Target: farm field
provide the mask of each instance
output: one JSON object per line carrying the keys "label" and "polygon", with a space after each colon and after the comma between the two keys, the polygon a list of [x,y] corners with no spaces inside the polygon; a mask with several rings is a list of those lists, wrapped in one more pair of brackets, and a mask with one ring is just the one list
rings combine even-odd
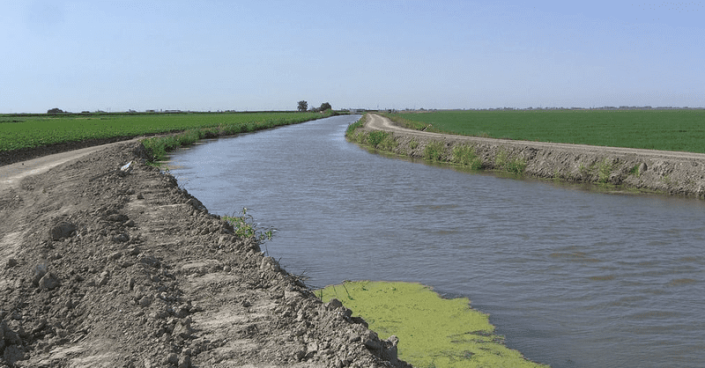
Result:
{"label": "farm field", "polygon": [[516,111],[444,111],[417,113],[404,113],[384,114],[389,118],[405,127],[433,132],[506,139],[621,147],[705,153],[705,110],[545,110]]}
{"label": "farm field", "polygon": [[280,112],[264,112],[260,113],[197,113],[175,114],[109,114],[83,115],[34,115],[30,116],[12,115],[0,115],[0,152],[44,146],[53,144],[91,139],[103,139],[117,137],[126,137],[199,129],[213,130],[222,134],[233,134],[252,131],[282,125],[293,124],[328,116],[316,113]]}

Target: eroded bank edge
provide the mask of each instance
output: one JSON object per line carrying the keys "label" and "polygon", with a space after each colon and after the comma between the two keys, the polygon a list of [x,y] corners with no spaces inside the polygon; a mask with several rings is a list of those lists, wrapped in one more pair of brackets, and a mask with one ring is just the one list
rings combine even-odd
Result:
{"label": "eroded bank edge", "polygon": [[433,137],[426,137],[416,134],[369,129],[366,124],[369,115],[365,115],[356,123],[351,125],[346,133],[346,139],[365,147],[406,157],[457,166],[474,170],[484,170],[510,173],[517,176],[524,176],[580,184],[593,184],[609,188],[660,193],[700,199],[705,199],[705,161],[694,159],[679,159],[646,157],[636,154],[625,154],[610,152],[600,152],[599,147],[594,152],[576,151],[560,147],[552,148],[533,147],[529,145],[506,144],[499,139],[490,143],[486,140],[471,142],[465,137],[445,135],[440,139]]}

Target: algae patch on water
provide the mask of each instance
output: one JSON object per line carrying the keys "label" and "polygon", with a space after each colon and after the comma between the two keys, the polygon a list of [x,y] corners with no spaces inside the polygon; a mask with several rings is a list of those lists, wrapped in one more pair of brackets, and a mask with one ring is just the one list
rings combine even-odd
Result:
{"label": "algae patch on water", "polygon": [[369,327],[384,339],[395,334],[400,340],[398,347],[399,357],[417,367],[547,367],[527,360],[518,351],[510,349],[503,345],[503,337],[494,334],[494,327],[489,322],[489,316],[476,310],[470,309],[468,298],[444,299],[428,287],[417,283],[356,281],[330,286],[316,292],[325,303],[333,298],[338,299],[357,316],[361,316],[369,323]]}

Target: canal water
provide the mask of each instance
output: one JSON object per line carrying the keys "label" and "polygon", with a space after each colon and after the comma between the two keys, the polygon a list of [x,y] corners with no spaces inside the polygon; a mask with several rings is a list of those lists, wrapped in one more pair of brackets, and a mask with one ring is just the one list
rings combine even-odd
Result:
{"label": "canal water", "polygon": [[308,285],[322,286],[360,279],[411,281],[429,285],[444,296],[468,296],[474,308],[490,314],[498,333],[505,336],[507,346],[523,353],[527,358],[556,367],[694,367],[705,361],[705,202],[657,195],[610,194],[583,190],[579,187],[466,172],[371,153],[344,139],[345,128],[360,116],[340,116],[236,137],[210,141],[173,153],[171,167],[179,182],[216,214],[237,214],[244,206],[261,226],[277,228],[274,239],[266,243],[266,251],[281,262],[288,272],[309,277]]}

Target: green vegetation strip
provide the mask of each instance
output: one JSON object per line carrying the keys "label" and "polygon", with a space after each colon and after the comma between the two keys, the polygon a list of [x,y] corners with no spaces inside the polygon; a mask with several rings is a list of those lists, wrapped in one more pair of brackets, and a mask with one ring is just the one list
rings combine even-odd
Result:
{"label": "green vegetation strip", "polygon": [[705,153],[705,110],[533,110],[515,111],[441,111],[421,113],[405,113],[385,114],[389,118],[402,125],[413,129],[463,135],[520,140],[637,148]]}
{"label": "green vegetation strip", "polygon": [[399,357],[417,367],[546,367],[526,360],[518,351],[509,349],[503,345],[503,337],[494,334],[494,327],[489,322],[489,316],[469,308],[469,300],[465,298],[451,299],[443,299],[428,287],[414,283],[356,281],[327,287],[317,292],[323,301],[327,302],[332,298],[338,299],[357,316],[361,316],[369,323],[369,327],[384,339],[392,335],[399,337],[398,351]]}
{"label": "green vegetation strip", "polygon": [[51,145],[59,143],[80,141],[91,139],[104,139],[118,137],[133,137],[141,135],[185,131],[185,133],[169,140],[153,140],[149,142],[157,155],[178,145],[187,145],[205,137],[234,134],[302,122],[330,116],[330,114],[288,112],[268,113],[204,113],[182,114],[110,114],[53,116],[49,115],[24,117],[10,116],[0,116],[0,152]]}

